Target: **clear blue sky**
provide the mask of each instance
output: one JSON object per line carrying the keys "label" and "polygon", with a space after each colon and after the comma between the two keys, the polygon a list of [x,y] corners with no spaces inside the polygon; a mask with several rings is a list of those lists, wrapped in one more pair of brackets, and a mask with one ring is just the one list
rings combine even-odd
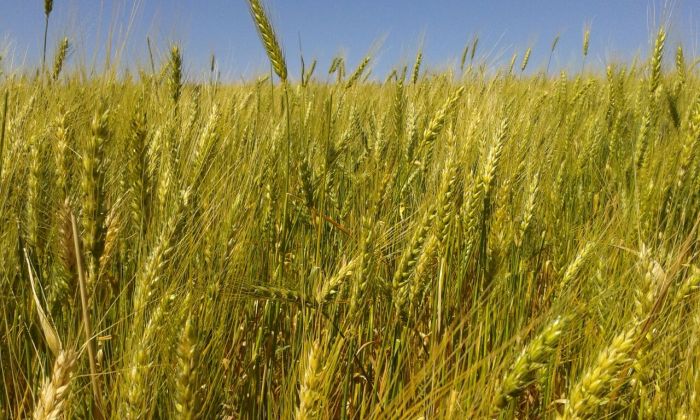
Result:
{"label": "clear blue sky", "polygon": [[[655,26],[661,22],[670,23],[669,47],[683,41],[688,56],[697,56],[700,49],[700,0],[420,0],[265,0],[283,45],[292,76],[298,75],[300,41],[307,63],[318,57],[320,74],[324,74],[333,56],[342,51],[348,61],[348,72],[370,50],[376,57],[372,71],[381,77],[401,62],[412,64],[417,48],[423,44],[425,63],[437,69],[458,61],[465,43],[478,33],[480,39],[478,55],[492,65],[509,62],[514,50],[522,54],[527,47],[532,47],[531,65],[544,67],[554,35],[562,34],[552,64],[553,68],[579,65],[583,24],[591,25],[590,63],[601,63],[609,59],[628,60],[637,55],[646,56]],[[146,37],[150,36],[159,59],[171,41],[182,43],[188,77],[196,78],[205,73],[212,53],[216,55],[222,76],[229,81],[252,76],[270,69],[251,20],[246,0],[55,0],[49,35],[49,55],[53,50],[59,36],[67,35],[75,42],[72,64],[103,65],[109,32],[113,33],[113,53],[125,46],[120,63],[132,67],[148,65]],[[5,67],[28,67],[40,61],[43,32],[43,0],[2,0],[0,7],[0,49],[8,51]]]}

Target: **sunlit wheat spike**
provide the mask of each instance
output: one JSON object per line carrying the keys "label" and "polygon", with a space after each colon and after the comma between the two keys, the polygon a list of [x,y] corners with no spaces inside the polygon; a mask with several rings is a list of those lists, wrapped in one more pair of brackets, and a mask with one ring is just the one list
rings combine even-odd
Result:
{"label": "sunlit wheat spike", "polygon": [[635,156],[635,165],[637,170],[641,169],[644,165],[646,154],[649,144],[649,134],[651,123],[651,114],[649,110],[643,115],[637,142],[637,146]]}
{"label": "sunlit wheat spike", "polygon": [[328,303],[338,292],[338,290],[347,279],[352,276],[355,269],[361,260],[359,258],[355,258],[345,264],[339,269],[337,273],[323,283],[316,296],[316,300],[317,304],[322,305]]}
{"label": "sunlit wheat spike", "polygon": [[129,121],[129,134],[127,138],[126,173],[131,186],[129,190],[130,214],[131,220],[137,231],[142,231],[144,226],[144,221],[147,211],[148,182],[149,180],[148,165],[149,157],[147,151],[148,130],[147,117],[141,108],[143,103],[143,98],[139,98],[137,101],[136,111]]}
{"label": "sunlit wheat spike", "polygon": [[693,265],[690,270],[691,272],[689,276],[685,279],[679,288],[676,295],[676,301],[681,301],[688,298],[699,290],[700,290],[700,270],[697,266]]}
{"label": "sunlit wheat spike", "polygon": [[177,378],[175,388],[174,404],[178,417],[183,420],[189,420],[195,418],[196,412],[195,400],[196,394],[195,377],[196,379],[198,357],[197,336],[192,317],[188,316],[182,329],[176,351],[177,365]]}
{"label": "sunlit wheat spike", "polygon": [[444,124],[449,112],[453,110],[457,102],[460,98],[465,90],[464,87],[460,87],[450,96],[449,96],[444,104],[433,117],[424,132],[423,139],[424,144],[431,144],[437,137],[444,127]]}
{"label": "sunlit wheat spike", "polygon": [[563,275],[562,280],[561,286],[563,287],[573,281],[578,275],[582,269],[584,264],[587,260],[589,256],[592,252],[595,244],[593,242],[589,242],[585,244],[585,245],[576,256],[574,260],[570,263]]}
{"label": "sunlit wheat spike", "polygon": [[304,367],[301,372],[299,396],[300,402],[296,412],[295,418],[298,420],[303,420],[319,418],[322,408],[323,399],[319,391],[321,386],[322,372],[320,349],[319,341],[315,341],[308,349]]}
{"label": "sunlit wheat spike", "polygon": [[676,70],[678,74],[680,84],[685,83],[687,76],[687,70],[684,52],[682,45],[678,45],[676,51],[675,62]]}
{"label": "sunlit wheat spike", "polygon": [[653,259],[649,250],[643,244],[639,257],[640,273],[642,277],[640,284],[636,289],[634,298],[635,310],[634,314],[635,320],[639,323],[645,320],[652,308],[656,300],[656,296],[661,282],[663,281],[664,273],[658,262]]}
{"label": "sunlit wheat spike", "polygon": [[216,151],[217,142],[218,138],[217,127],[221,118],[221,113],[217,104],[212,107],[210,115],[202,132],[191,153],[191,167],[193,171],[192,180],[191,184],[193,189],[199,188],[201,182],[206,175],[208,170],[208,166],[213,158]]}
{"label": "sunlit wheat spike", "polygon": [[590,26],[589,28],[588,26],[584,28],[583,41],[583,47],[582,45],[583,53],[583,57],[587,57],[589,50],[590,40],[590,36],[591,32],[590,31]]}
{"label": "sunlit wheat spike", "polygon": [[421,64],[423,56],[422,50],[419,50],[417,54],[415,62],[412,73],[411,82],[414,86],[417,82],[419,77]]}
{"label": "sunlit wheat spike", "polygon": [[370,61],[370,56],[366,56],[360,63],[348,79],[346,83],[346,88],[352,87],[361,77]]}
{"label": "sunlit wheat spike", "polygon": [[180,193],[176,201],[161,230],[156,242],[145,260],[136,277],[136,282],[133,294],[133,306],[134,310],[143,310],[157,290],[157,288],[162,278],[164,265],[172,253],[173,249],[173,245],[177,239],[177,233],[180,226],[184,211],[188,203],[189,189]]}
{"label": "sunlit wheat spike", "polygon": [[513,72],[514,66],[515,66],[518,55],[517,51],[515,54],[514,52],[511,58],[510,64],[508,68],[508,74],[512,74]]}
{"label": "sunlit wheat spike", "polygon": [[95,280],[95,276],[97,272],[99,259],[103,250],[105,229],[104,222],[106,216],[105,211],[105,191],[106,173],[105,148],[110,136],[109,127],[110,109],[99,109],[94,115],[91,127],[91,134],[88,139],[87,146],[83,154],[83,171],[81,181],[81,185],[83,197],[83,206],[81,218],[84,231],[84,244],[87,256],[88,270],[88,282],[92,285]]}
{"label": "sunlit wheat spike", "polygon": [[539,189],[539,184],[540,174],[536,172],[530,184],[526,201],[524,206],[523,213],[517,238],[516,239],[519,244],[521,244],[527,232],[534,213],[534,210]]}
{"label": "sunlit wheat spike", "polygon": [[59,46],[55,56],[53,70],[52,75],[52,79],[57,80],[63,68],[66,57],[70,46],[68,38],[64,37],[59,44]]}
{"label": "sunlit wheat spike", "polygon": [[532,48],[528,48],[525,53],[521,64],[521,72],[525,70],[528,64],[532,50],[530,49]]}
{"label": "sunlit wheat spike", "polygon": [[633,361],[634,345],[638,336],[638,326],[633,327],[621,333],[613,339],[612,343],[601,352],[594,363],[573,387],[564,412],[564,419],[570,419],[589,418],[594,415],[596,411],[608,402],[606,398],[610,390],[611,385],[625,365]]}
{"label": "sunlit wheat spike", "polygon": [[275,72],[283,82],[287,82],[287,65],[280,45],[273,27],[262,4],[261,0],[248,0],[252,16],[255,22],[256,28],[260,36],[272,65]]}
{"label": "sunlit wheat spike", "polygon": [[651,65],[650,90],[651,94],[655,94],[659,87],[661,82],[661,78],[663,55],[666,37],[666,32],[664,28],[660,26],[655,42],[654,49],[652,54]]}
{"label": "sunlit wheat spike", "polygon": [[407,290],[407,281],[417,263],[422,252],[432,223],[435,218],[436,212],[432,206],[426,210],[420,223],[413,233],[411,240],[408,245],[404,250],[401,256],[392,280],[392,287],[394,291],[394,305],[398,312],[403,312],[409,290]]}
{"label": "sunlit wheat spike", "polygon": [[43,235],[40,228],[40,215],[42,211],[44,200],[41,187],[44,170],[43,169],[43,153],[41,140],[34,135],[29,141],[30,146],[29,161],[29,174],[27,183],[26,206],[26,220],[28,227],[28,238],[31,245],[37,252],[42,253],[43,247]]}
{"label": "sunlit wheat spike", "polygon": [[154,409],[149,404],[149,398],[153,391],[149,386],[149,382],[154,366],[155,341],[163,329],[167,319],[166,317],[175,300],[175,295],[164,295],[150,315],[141,335],[132,334],[131,344],[122,379],[119,383],[122,387],[119,404],[115,411],[120,417],[130,419],[142,418]]}
{"label": "sunlit wheat spike", "polygon": [[404,131],[403,128],[405,100],[404,95],[404,83],[401,78],[397,83],[396,90],[393,101],[392,110],[392,116],[394,123],[394,132],[395,136],[399,138],[402,137]]}
{"label": "sunlit wheat spike", "polygon": [[501,382],[499,389],[494,400],[494,407],[496,412],[505,408],[509,402],[519,395],[531,384],[535,381],[537,376],[545,367],[549,359],[556,349],[566,324],[566,319],[561,318],[557,318],[550,324],[524,348],[510,369]]}
{"label": "sunlit wheat spike", "polygon": [[34,411],[33,416],[34,420],[58,420],[63,418],[63,413],[68,397],[73,372],[78,356],[76,352],[72,350],[61,350],[55,360],[50,378],[46,379],[41,388],[38,403]]}
{"label": "sunlit wheat spike", "polygon": [[99,260],[99,273],[98,278],[103,278],[109,269],[110,264],[115,257],[116,249],[119,236],[123,226],[120,209],[121,205],[121,200],[113,205],[106,218],[104,223],[106,232],[104,242],[104,248]]}
{"label": "sunlit wheat spike", "polygon": [[170,52],[169,71],[168,85],[169,87],[171,97],[174,103],[177,104],[180,98],[182,89],[182,56],[181,51],[178,45],[173,45]]}
{"label": "sunlit wheat spike", "polygon": [[486,200],[488,200],[490,195],[493,190],[497,172],[502,154],[504,145],[508,136],[510,122],[507,118],[502,120],[495,137],[495,141],[492,147],[487,154],[482,171],[479,185],[481,197]]}
{"label": "sunlit wheat spike", "polygon": [[280,287],[264,285],[251,285],[246,293],[254,297],[264,299],[290,302],[302,306],[315,307],[315,298],[306,295],[298,291]]}

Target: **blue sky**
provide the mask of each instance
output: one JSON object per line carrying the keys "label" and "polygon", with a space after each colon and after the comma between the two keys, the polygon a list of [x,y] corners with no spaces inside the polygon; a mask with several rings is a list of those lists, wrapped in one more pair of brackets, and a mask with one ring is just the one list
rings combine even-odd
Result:
{"label": "blue sky", "polygon": [[[492,65],[508,63],[513,52],[521,53],[532,46],[531,66],[542,68],[546,62],[554,35],[562,35],[552,62],[553,69],[580,66],[582,30],[587,23],[591,26],[590,65],[596,66],[610,59],[630,61],[635,55],[646,56],[655,27],[662,22],[670,23],[669,47],[683,41],[688,56],[697,56],[700,49],[700,0],[486,0],[474,1],[440,0],[266,0],[266,4],[283,45],[291,74],[298,75],[300,44],[307,63],[316,57],[319,61],[318,74],[324,74],[333,56],[342,51],[347,60],[349,71],[369,52],[374,54],[373,75],[382,76],[401,63],[412,65],[417,48],[423,46],[425,63],[434,68],[442,68],[458,61],[465,44],[475,35],[479,36],[478,56]],[[75,46],[71,59],[73,65],[102,66],[111,32],[113,56],[122,51],[120,63],[131,68],[148,65],[146,38],[150,36],[158,61],[171,41],[179,42],[183,47],[187,76],[194,79],[205,74],[211,54],[215,54],[223,79],[236,80],[268,71],[269,66],[251,20],[246,0],[55,0],[49,35],[49,55],[60,36],[69,35]],[[40,62],[43,31],[43,0],[3,0],[0,9],[0,48],[8,52],[5,67],[29,67]]]}

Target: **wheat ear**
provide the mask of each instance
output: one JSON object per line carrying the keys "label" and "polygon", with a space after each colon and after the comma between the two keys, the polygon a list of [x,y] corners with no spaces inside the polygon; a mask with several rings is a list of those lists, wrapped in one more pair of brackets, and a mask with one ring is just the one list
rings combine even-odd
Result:
{"label": "wheat ear", "polygon": [[272,65],[275,72],[282,81],[286,83],[287,77],[287,68],[285,59],[274,29],[260,0],[248,0],[251,14],[255,22],[257,30],[260,36]]}
{"label": "wheat ear", "polygon": [[34,420],[57,420],[61,419],[65,407],[74,368],[77,360],[77,353],[72,350],[61,350],[58,355],[54,363],[51,377],[46,379],[41,388],[39,400],[33,414]]}

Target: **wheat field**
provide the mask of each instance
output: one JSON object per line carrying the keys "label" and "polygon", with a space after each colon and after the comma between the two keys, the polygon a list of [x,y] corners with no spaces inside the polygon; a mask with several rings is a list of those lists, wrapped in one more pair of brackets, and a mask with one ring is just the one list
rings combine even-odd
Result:
{"label": "wheat field", "polygon": [[[181,66],[184,51],[174,44],[158,69],[123,75],[111,70],[99,75],[64,71],[71,40],[60,40],[35,74],[4,74],[1,79],[0,200],[0,418],[359,419],[560,418],[698,418],[700,414],[700,271],[697,259],[700,248],[700,77],[680,45],[667,45],[665,28],[659,28],[648,59],[573,73],[526,72],[530,50],[504,68],[488,69],[478,55],[478,37],[468,44],[453,70],[434,72],[421,66],[422,52],[411,67],[399,67],[384,79],[366,78],[374,57],[348,64],[340,55],[326,68],[315,62],[297,79],[289,75],[282,46],[260,0],[249,0],[251,16],[270,61],[271,75],[240,84],[188,81]],[[589,32],[583,34],[581,55],[588,56]],[[45,1],[47,28],[53,4]]]}

